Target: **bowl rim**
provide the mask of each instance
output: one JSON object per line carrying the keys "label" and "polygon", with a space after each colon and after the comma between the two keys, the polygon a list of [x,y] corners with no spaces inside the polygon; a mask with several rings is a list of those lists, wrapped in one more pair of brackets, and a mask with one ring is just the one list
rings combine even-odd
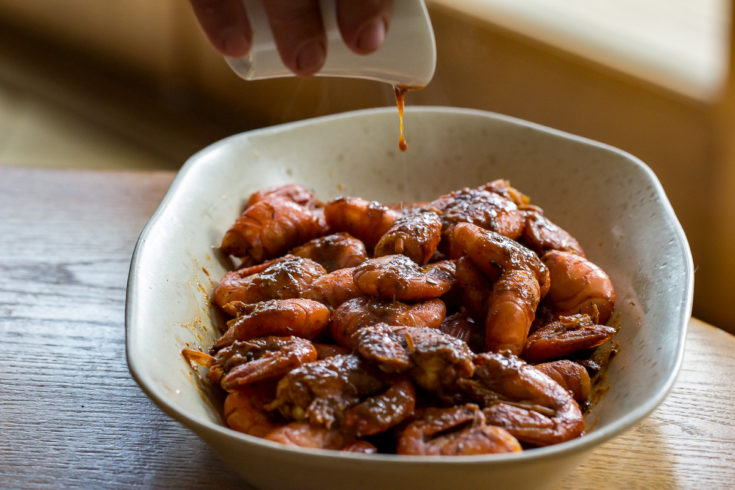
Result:
{"label": "bowl rim", "polygon": [[238,432],[213,422],[194,418],[167,401],[137,361],[134,351],[135,339],[141,327],[135,323],[137,304],[135,299],[141,289],[138,276],[135,272],[149,235],[165,213],[178,189],[204,156],[229,145],[235,139],[265,135],[289,130],[318,123],[395,112],[395,107],[387,106],[327,115],[248,131],[229,136],[211,144],[192,155],[180,169],[160,204],[139,235],[131,260],[127,284],[125,314],[126,340],[126,358],[130,373],[140,387],[160,409],[207,441],[223,437],[234,443],[254,445],[265,451],[270,451],[302,458],[329,459],[346,462],[353,461],[363,464],[370,462],[385,464],[428,463],[446,465],[467,465],[524,464],[530,461],[541,461],[565,455],[573,455],[597,446],[627,430],[651,413],[667,396],[676,380],[683,361],[687,329],[691,315],[693,296],[693,262],[687,239],[661,184],[652,170],[638,158],[613,146],[515,117],[478,109],[438,106],[422,106],[406,108],[406,113],[435,113],[483,117],[541,132],[619,155],[646,174],[665,212],[665,216],[672,224],[685,265],[685,282],[680,305],[675,365],[657,391],[644,403],[607,426],[590,432],[570,441],[550,446],[535,448],[516,453],[445,457],[439,456],[413,456],[386,454],[368,455],[348,452],[291,447]]}

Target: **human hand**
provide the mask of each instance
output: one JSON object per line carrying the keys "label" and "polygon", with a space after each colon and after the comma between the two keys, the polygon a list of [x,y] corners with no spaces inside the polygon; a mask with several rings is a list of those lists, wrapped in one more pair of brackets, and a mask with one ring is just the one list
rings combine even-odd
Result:
{"label": "human hand", "polygon": [[[262,0],[269,19],[275,42],[284,65],[297,75],[305,76],[314,74],[319,71],[325,62],[327,41],[323,26],[318,0]],[[213,46],[224,55],[230,57],[242,57],[248,53],[252,44],[252,30],[242,0],[190,0],[196,16],[199,22]],[[391,14],[393,0],[336,0],[337,20],[344,43],[356,54],[368,54],[377,50],[385,39]]]}

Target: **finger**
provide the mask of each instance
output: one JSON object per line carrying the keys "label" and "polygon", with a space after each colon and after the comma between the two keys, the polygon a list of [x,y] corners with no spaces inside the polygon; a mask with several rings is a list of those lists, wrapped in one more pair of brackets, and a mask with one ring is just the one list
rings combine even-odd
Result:
{"label": "finger", "polygon": [[223,54],[230,57],[242,57],[249,52],[252,42],[252,31],[242,0],[190,0],[195,14],[206,35],[214,47]]}
{"label": "finger", "polygon": [[388,29],[392,8],[392,0],[366,0],[362,1],[348,0],[337,0],[337,19],[341,34],[346,45],[357,54],[368,54],[374,52],[383,44]]}
{"label": "finger", "polygon": [[326,38],[319,8],[318,0],[265,0],[263,4],[268,15],[275,42],[282,60],[286,67],[298,75],[312,75],[320,70],[326,60]]}

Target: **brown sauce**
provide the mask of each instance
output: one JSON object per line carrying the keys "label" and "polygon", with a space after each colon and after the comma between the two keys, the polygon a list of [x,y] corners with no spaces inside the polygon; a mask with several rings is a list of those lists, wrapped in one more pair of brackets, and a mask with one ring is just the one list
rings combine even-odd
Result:
{"label": "brown sauce", "polygon": [[420,86],[410,86],[398,85],[393,87],[400,120],[400,136],[398,146],[401,151],[407,151],[407,144],[404,135],[404,115],[405,95],[410,90],[419,90],[424,88]]}

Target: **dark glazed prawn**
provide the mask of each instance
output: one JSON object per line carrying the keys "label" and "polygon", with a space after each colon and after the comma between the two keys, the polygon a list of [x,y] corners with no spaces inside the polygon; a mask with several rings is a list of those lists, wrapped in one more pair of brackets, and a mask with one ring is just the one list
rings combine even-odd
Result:
{"label": "dark glazed prawn", "polygon": [[473,352],[482,352],[484,348],[484,339],[483,328],[475,322],[470,314],[466,311],[461,311],[445,318],[439,327],[439,330],[460,340],[466,343]]}
{"label": "dark glazed prawn", "polygon": [[522,236],[524,241],[529,247],[540,256],[550,250],[555,250],[569,252],[584,257],[584,251],[576,239],[570,234],[544,216],[542,210],[535,206],[529,205],[521,208],[525,219],[525,223]]}
{"label": "dark glazed prawn", "polygon": [[313,281],[326,273],[323,267],[314,261],[291,255],[287,255],[260,265],[229,272],[222,278],[215,288],[213,295],[213,302],[221,308],[228,303],[235,301],[246,303],[255,303],[275,299],[287,299],[299,297],[309,286]]}
{"label": "dark glazed prawn", "polygon": [[359,297],[345,302],[333,312],[330,329],[334,340],[340,345],[347,348],[354,348],[351,337],[355,331],[363,327],[383,323],[391,325],[422,326],[436,328],[440,325],[446,314],[446,305],[439,299],[428,300],[422,303],[408,304],[397,301],[386,301],[373,298]]}
{"label": "dark glazed prawn", "polygon": [[323,266],[328,273],[340,269],[353,267],[360,264],[367,259],[367,254],[364,243],[346,233],[336,233],[329,235],[314,239],[292,250],[291,254],[313,260]]}
{"label": "dark glazed prawn", "polygon": [[350,354],[352,350],[333,344],[313,343],[314,346],[317,352],[317,359],[321,360],[340,355]]}
{"label": "dark glazed prawn", "polygon": [[324,210],[326,221],[331,230],[346,232],[362,241],[371,252],[380,239],[401,215],[398,211],[386,207],[375,201],[371,202],[360,198],[352,197],[341,197],[326,203]]}
{"label": "dark glazed prawn", "polygon": [[351,299],[358,297],[363,296],[363,292],[358,288],[353,279],[354,268],[340,269],[320,277],[313,281],[311,285],[301,294],[301,297],[318,301],[333,308],[336,308],[343,303]]}
{"label": "dark glazed prawn", "polygon": [[485,229],[490,230],[512,239],[519,237],[523,229],[524,221],[522,214],[514,202],[496,193],[481,189],[465,188],[443,196],[432,202],[431,206],[441,212],[441,219],[443,228],[442,233],[446,236],[454,226],[460,223],[470,223]]}
{"label": "dark glazed prawn", "polygon": [[403,301],[413,301],[437,298],[448,292],[454,283],[455,265],[454,261],[443,261],[424,266],[420,266],[404,255],[389,255],[368,260],[359,266],[355,268],[353,275],[354,282],[363,293],[370,296],[386,299],[395,299]]}
{"label": "dark glazed prawn", "polygon": [[230,345],[219,350],[214,357],[185,348],[181,353],[189,360],[209,368],[207,377],[213,384],[218,384],[226,391],[231,391],[252,383],[280,377],[291,370],[305,363],[315,361],[318,353],[310,341],[297,337],[279,337],[269,336],[243,341],[236,341]]}
{"label": "dark glazed prawn", "polygon": [[552,304],[556,312],[561,315],[573,315],[579,313],[595,316],[599,315],[598,322],[603,324],[607,322],[612,314],[615,304],[615,291],[609,277],[600,267],[583,257],[571,253],[558,251],[549,251],[541,258],[548,268],[551,280],[551,287],[548,298]]}
{"label": "dark glazed prawn", "polygon": [[585,368],[581,365],[572,361],[564,359],[535,365],[536,368],[554,380],[561,386],[571,392],[575,400],[579,403],[585,402],[589,397],[591,389],[591,380],[589,374]]}
{"label": "dark glazed prawn", "polygon": [[496,193],[514,202],[519,207],[530,204],[530,198],[513,187],[511,186],[509,181],[504,179],[497,179],[478,187],[478,189]]}
{"label": "dark glazed prawn", "polygon": [[423,265],[429,262],[437,248],[441,239],[442,224],[438,214],[432,210],[420,210],[397,219],[386,233],[380,239],[375,248],[375,257],[397,254],[403,254],[418,264]]}
{"label": "dark glazed prawn", "polygon": [[353,337],[357,352],[365,359],[377,365],[384,373],[404,373],[410,376],[418,386],[432,392],[440,392],[445,388],[453,386],[457,379],[472,376],[474,369],[472,362],[473,353],[465,343],[437,329],[432,328],[379,325],[360,328]]}
{"label": "dark glazed prawn", "polygon": [[475,356],[475,374],[473,379],[460,379],[457,384],[483,407],[483,412],[490,424],[499,426],[504,428],[520,441],[539,446],[560,443],[580,436],[584,430],[584,421],[578,405],[570,393],[555,381],[534,367],[511,354],[495,353],[486,353]]}
{"label": "dark glazed prawn", "polygon": [[540,362],[572,356],[576,353],[597,347],[611,339],[617,331],[612,327],[598,324],[588,315],[582,314],[567,316],[561,316],[555,321],[550,322],[533,332],[528,338],[521,356],[529,362]]}
{"label": "dark glazed prawn", "polygon": [[413,415],[416,401],[416,395],[414,386],[408,379],[398,378],[391,381],[388,388],[385,392],[368,398],[364,401],[353,406],[345,411],[342,424],[343,430],[358,437],[368,436],[382,433]]}
{"label": "dark glazed prawn", "polygon": [[[311,424],[322,426],[328,429],[339,428],[344,432],[359,436],[378,433],[398,424],[413,414],[415,396],[412,386],[402,378],[387,379],[363,360],[354,355],[339,355],[307,364],[290,372],[279,381],[275,400],[268,406],[269,410],[277,409],[285,418],[299,421],[308,420]],[[377,415],[376,410],[386,404],[392,405],[392,410]]]}
{"label": "dark glazed prawn", "polygon": [[513,240],[492,231],[486,230],[469,223],[461,223],[455,226],[452,236],[453,245],[464,252],[480,270],[489,277],[497,277],[498,271],[527,270],[533,273],[540,286],[541,297],[544,297],[549,287],[549,272],[544,264],[535,253],[519,244]]}
{"label": "dark glazed prawn", "polygon": [[495,284],[489,300],[488,312],[485,324],[485,351],[499,352],[506,350],[517,355],[522,352],[540,299],[540,291],[538,283],[533,273],[527,270],[520,269],[507,271]]}
{"label": "dark glazed prawn", "polygon": [[[487,317],[488,303],[492,292],[492,288],[488,279],[467,256],[463,256],[456,261],[455,284],[455,288],[460,305],[465,307],[475,321],[483,323]],[[496,280],[496,277],[491,280]]]}
{"label": "dark glazed prawn", "polygon": [[310,209],[322,206],[322,204],[316,197],[311,190],[301,185],[295,184],[288,184],[270,188],[257,191],[251,195],[245,207],[246,209],[258,202],[272,198],[282,198]]}
{"label": "dark glazed prawn", "polygon": [[502,428],[485,424],[485,418],[477,405],[467,404],[448,408],[428,408],[421,417],[409,424],[401,433],[397,446],[397,453],[405,455],[442,455],[446,456],[518,452],[522,450],[521,445],[509,432]]}
{"label": "dark glazed prawn", "polygon": [[272,300],[245,306],[241,315],[232,321],[227,331],[215,343],[213,348],[216,350],[231,344],[235,341],[270,335],[283,336],[293,335],[310,339],[315,337],[328,325],[330,317],[330,310],[322,304],[316,301],[299,298],[282,300]]}
{"label": "dark glazed prawn", "polygon": [[256,264],[264,260],[282,255],[292,248],[325,233],[316,216],[306,208],[286,199],[274,197],[262,200],[247,208],[226,233],[222,241],[221,250],[225,253],[240,257],[246,265]]}

